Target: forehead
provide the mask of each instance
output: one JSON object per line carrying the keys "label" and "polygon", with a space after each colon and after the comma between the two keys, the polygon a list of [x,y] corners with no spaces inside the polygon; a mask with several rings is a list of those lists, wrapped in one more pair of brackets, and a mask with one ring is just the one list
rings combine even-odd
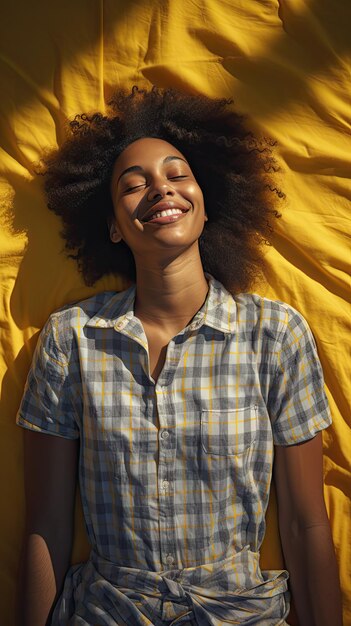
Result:
{"label": "forehead", "polygon": [[156,138],[142,138],[133,142],[123,150],[117,159],[114,166],[114,177],[125,169],[131,166],[137,165],[142,167],[150,163],[150,161],[158,161],[170,156],[180,157],[185,160],[184,155],[170,143],[164,140]]}

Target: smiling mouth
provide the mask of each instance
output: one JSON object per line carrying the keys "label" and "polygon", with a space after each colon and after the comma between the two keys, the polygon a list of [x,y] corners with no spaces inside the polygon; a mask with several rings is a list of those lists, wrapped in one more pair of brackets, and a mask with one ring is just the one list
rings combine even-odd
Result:
{"label": "smiling mouth", "polygon": [[161,224],[166,223],[170,223],[176,221],[187,213],[189,209],[171,208],[165,210],[157,211],[148,218],[146,220],[142,220],[144,224],[149,223],[159,223]]}

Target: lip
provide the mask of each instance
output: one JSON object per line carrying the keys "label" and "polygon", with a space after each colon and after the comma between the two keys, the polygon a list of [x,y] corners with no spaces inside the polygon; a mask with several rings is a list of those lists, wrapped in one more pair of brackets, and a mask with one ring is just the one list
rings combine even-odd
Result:
{"label": "lip", "polygon": [[185,206],[180,203],[176,202],[172,200],[162,201],[155,204],[151,207],[145,213],[140,219],[143,223],[148,223],[148,220],[154,213],[172,208],[179,209],[184,213],[186,213],[190,210],[191,206]]}

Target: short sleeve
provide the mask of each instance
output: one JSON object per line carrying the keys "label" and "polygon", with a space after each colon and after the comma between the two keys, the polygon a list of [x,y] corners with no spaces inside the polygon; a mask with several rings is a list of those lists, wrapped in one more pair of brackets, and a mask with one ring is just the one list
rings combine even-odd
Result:
{"label": "short sleeve", "polygon": [[275,374],[271,383],[268,401],[268,409],[272,424],[274,444],[279,445],[292,445],[313,438],[319,431],[328,427],[332,421],[325,391],[323,374],[314,339],[308,324],[298,312],[289,307],[286,322],[286,327],[277,356],[277,364]]}
{"label": "short sleeve", "polygon": [[22,400],[16,419],[16,423],[25,428],[70,439],[79,438],[79,426],[76,394],[67,359],[58,346],[53,320],[50,318],[40,335],[34,354],[32,364],[28,375]]}

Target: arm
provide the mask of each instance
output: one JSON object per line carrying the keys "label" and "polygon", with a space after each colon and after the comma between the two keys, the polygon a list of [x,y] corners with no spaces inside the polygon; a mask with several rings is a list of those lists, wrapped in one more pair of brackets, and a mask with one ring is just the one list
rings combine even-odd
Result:
{"label": "arm", "polygon": [[319,432],[314,438],[300,444],[289,446],[276,446],[274,468],[278,502],[279,525],[283,551],[290,578],[292,595],[300,626],[342,626],[342,611],[338,572],[330,528],[323,495],[322,460],[322,436]]}
{"label": "arm", "polygon": [[78,441],[24,430],[24,462],[26,509],[26,525],[20,571],[20,579],[18,593],[18,617],[20,626],[45,626],[50,615],[51,610],[61,591],[65,575],[70,564],[73,529],[73,521],[78,452]]}

